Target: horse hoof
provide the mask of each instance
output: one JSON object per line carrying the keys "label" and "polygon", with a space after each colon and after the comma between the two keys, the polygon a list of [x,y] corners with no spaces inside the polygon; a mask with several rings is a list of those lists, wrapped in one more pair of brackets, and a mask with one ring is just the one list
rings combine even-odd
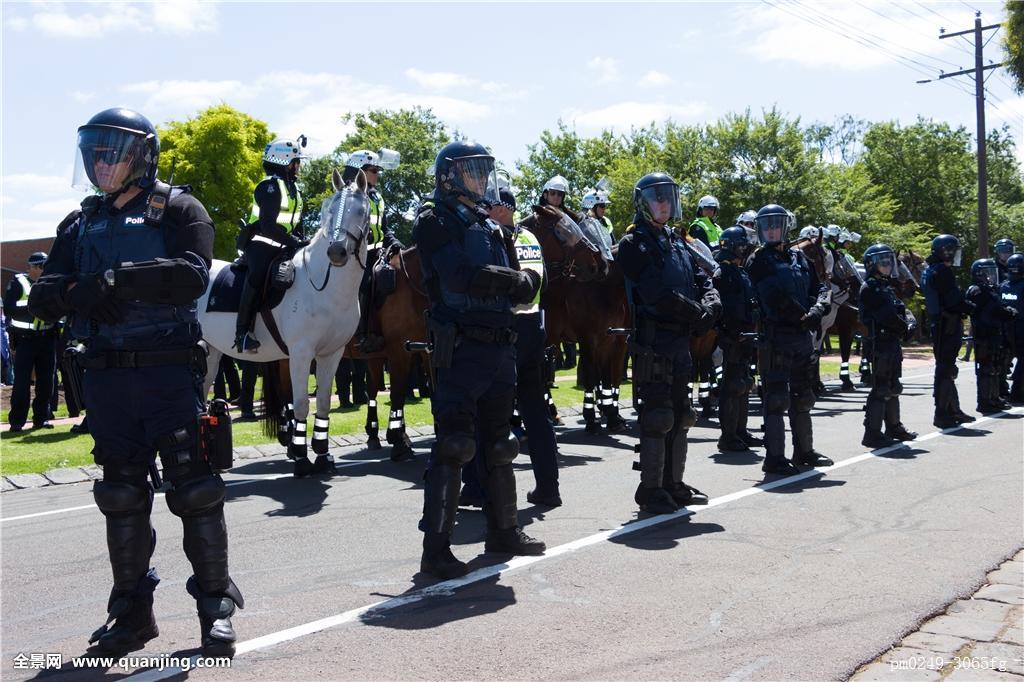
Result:
{"label": "horse hoof", "polygon": [[329,448],[329,440],[325,438],[321,439],[313,439],[312,444],[312,449],[315,454],[320,455],[327,455]]}
{"label": "horse hoof", "polygon": [[307,445],[302,445],[290,444],[288,447],[287,457],[293,460],[308,460],[307,453]]}
{"label": "horse hoof", "polygon": [[311,473],[316,474],[325,474],[332,475],[336,470],[335,463],[333,457],[329,455],[321,455],[316,458],[311,467]]}
{"label": "horse hoof", "polygon": [[295,460],[293,476],[297,478],[302,478],[307,477],[313,472],[314,466],[308,459],[309,458],[304,456]]}
{"label": "horse hoof", "polygon": [[368,437],[367,444],[367,448],[370,450],[378,450],[382,448],[381,442],[378,436],[373,435]]}
{"label": "horse hoof", "polygon": [[388,444],[395,446],[403,446],[411,450],[412,444],[411,440],[404,429],[398,429],[400,430],[388,431],[386,435],[386,440]]}
{"label": "horse hoof", "polygon": [[396,462],[402,462],[409,461],[415,458],[415,453],[411,447],[400,443],[393,445],[390,457],[391,461]]}

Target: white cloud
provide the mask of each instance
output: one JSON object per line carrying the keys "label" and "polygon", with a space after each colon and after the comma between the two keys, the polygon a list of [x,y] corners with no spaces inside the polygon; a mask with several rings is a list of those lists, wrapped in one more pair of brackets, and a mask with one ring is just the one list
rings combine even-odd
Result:
{"label": "white cloud", "polygon": [[421,87],[434,90],[448,90],[457,87],[471,87],[477,85],[479,81],[464,75],[450,72],[425,72],[415,68],[410,68],[405,71],[405,76]]}
{"label": "white cloud", "polygon": [[594,132],[607,128],[624,132],[633,127],[641,127],[654,121],[661,122],[667,119],[694,119],[708,112],[710,108],[706,102],[691,102],[684,104],[675,104],[659,102],[646,102],[626,101],[595,110],[587,111],[571,110],[562,114],[562,118],[573,122],[581,131]]}
{"label": "white cloud", "polygon": [[[61,2],[34,3],[28,15],[12,15],[7,21],[7,26],[16,31],[33,30],[53,37],[64,38],[90,38],[122,32],[146,33],[156,31],[182,35],[215,30],[217,26],[217,8],[215,3],[196,0],[164,0],[151,3],[82,3],[70,8]],[[78,11],[83,7],[87,7],[86,11]]]}
{"label": "white cloud", "polygon": [[614,82],[620,80],[621,74],[618,60],[606,57],[594,57],[588,61],[587,66],[590,69],[597,72],[599,82],[605,84]]}
{"label": "white cloud", "polygon": [[5,241],[53,236],[59,222],[80,204],[84,194],[70,187],[71,167],[62,175],[50,175],[27,173],[6,175],[0,178],[0,201],[3,217],[3,232],[0,239]]}
{"label": "white cloud", "polygon": [[251,90],[240,81],[233,80],[219,81],[186,81],[178,80],[162,81],[154,80],[124,85],[119,89],[122,93],[149,95],[140,109],[148,112],[153,111],[167,112],[166,119],[185,114],[190,115],[199,110],[223,101],[232,100],[236,101],[246,99],[252,95]]}
{"label": "white cloud", "polygon": [[70,94],[73,100],[79,103],[87,103],[95,99],[97,93],[90,91],[75,90]]}
{"label": "white cloud", "polygon": [[671,84],[673,81],[672,77],[664,73],[654,70],[649,71],[640,79],[639,84],[641,87],[650,88],[659,87]]}

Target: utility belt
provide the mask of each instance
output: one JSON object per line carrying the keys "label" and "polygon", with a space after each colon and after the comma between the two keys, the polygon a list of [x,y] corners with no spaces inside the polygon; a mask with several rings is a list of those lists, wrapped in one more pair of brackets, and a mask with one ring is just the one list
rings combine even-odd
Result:
{"label": "utility belt", "polygon": [[455,348],[462,339],[467,339],[480,343],[494,345],[509,345],[514,344],[519,335],[511,328],[495,328],[466,325],[462,325],[452,322],[442,322],[433,318],[427,312],[426,317],[426,323],[431,350],[430,357],[433,370],[450,368]]}
{"label": "utility belt", "polygon": [[110,351],[88,352],[81,354],[78,358],[78,364],[85,369],[134,368],[142,368],[162,366],[183,365],[201,369],[205,374],[206,364],[206,354],[202,348],[196,347],[185,349],[147,351]]}
{"label": "utility belt", "polygon": [[499,345],[510,345],[516,342],[518,335],[513,329],[507,328],[496,328],[461,325],[457,325],[458,336],[481,343]]}

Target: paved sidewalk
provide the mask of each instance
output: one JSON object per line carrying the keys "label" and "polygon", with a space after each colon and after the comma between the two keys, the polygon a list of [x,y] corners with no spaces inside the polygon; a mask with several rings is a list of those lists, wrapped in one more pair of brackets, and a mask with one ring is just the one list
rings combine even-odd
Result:
{"label": "paved sidewalk", "polygon": [[984,585],[970,597],[953,602],[941,613],[924,622],[916,631],[910,633],[891,649],[858,669],[851,679],[856,682],[910,680],[975,680],[1024,682],[1024,549],[987,575]]}

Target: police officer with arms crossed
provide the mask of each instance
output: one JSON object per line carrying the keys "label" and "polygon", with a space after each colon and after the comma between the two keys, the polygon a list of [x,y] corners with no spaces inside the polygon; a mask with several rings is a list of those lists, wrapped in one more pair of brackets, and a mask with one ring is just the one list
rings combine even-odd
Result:
{"label": "police officer with arms crossed", "polygon": [[246,235],[240,239],[240,248],[244,249],[248,270],[237,317],[235,346],[240,352],[255,353],[261,345],[253,334],[256,318],[261,306],[268,272],[274,260],[284,253],[293,253],[304,245],[301,225],[304,201],[296,183],[302,159],[309,158],[300,151],[305,142],[305,136],[300,136],[297,143],[287,140],[274,140],[266,146],[263,158],[263,167],[267,175],[254,189],[254,203]]}
{"label": "police officer with arms crossed", "polygon": [[451,553],[450,542],[460,494],[461,468],[474,457],[478,433],[483,447],[487,523],[486,551],[516,554],[541,554],[545,544],[526,535],[518,525],[515,480],[512,463],[518,453],[518,440],[509,433],[516,379],[512,306],[533,301],[542,282],[539,273],[529,270],[520,271],[511,242],[505,239],[500,226],[488,218],[488,209],[499,201],[494,159],[481,144],[458,140],[443,147],[435,161],[435,197],[420,208],[412,233],[420,250],[425,284],[430,304],[428,327],[432,345],[431,361],[436,377],[432,401],[436,439],[427,464],[424,489],[424,508],[419,530],[424,532],[421,571],[445,579],[466,574],[468,567]]}
{"label": "police officer with arms crossed", "polygon": [[747,430],[749,395],[754,383],[750,368],[755,353],[754,332],[760,313],[755,291],[744,266],[751,245],[745,229],[737,225],[723,231],[715,257],[720,269],[713,280],[722,300],[722,315],[718,325],[718,342],[723,352],[723,370],[720,388],[719,420],[721,433],[717,448],[724,452],[742,452],[763,444],[763,440],[757,438]]}
{"label": "police officer with arms crossed", "polygon": [[977,410],[982,414],[990,414],[1010,409],[1010,405],[1000,396],[1000,382],[1006,366],[1005,355],[1010,352],[1010,340],[1004,334],[1004,327],[1014,319],[1017,313],[1015,307],[1006,305],[1001,301],[997,283],[998,271],[995,259],[978,259],[971,266],[972,283],[966,294],[966,298],[974,307],[971,316],[974,333],[975,355],[975,368],[977,379]]}
{"label": "police officer with arms crossed", "polygon": [[[756,228],[761,247],[757,250],[748,267],[748,272],[757,292],[761,308],[762,338],[760,367],[764,384],[764,421],[766,454],[762,469],[766,473],[787,475],[799,473],[798,465],[814,467],[832,465],[832,460],[814,451],[810,410],[816,400],[813,390],[813,365],[815,361],[811,332],[819,327],[822,319],[830,310],[830,293],[827,285],[818,281],[814,270],[799,250],[789,248],[789,235],[796,225],[792,215],[781,205],[769,204],[758,210]],[[794,445],[792,462],[785,457],[785,431],[783,416],[787,411]]]}
{"label": "police officer with arms crossed", "polygon": [[[889,246],[880,243],[867,248],[863,258],[867,279],[860,289],[859,302],[859,316],[869,335],[873,373],[872,387],[866,401],[865,430],[862,445],[873,448],[887,447],[898,441],[908,441],[916,438],[917,434],[907,430],[900,420],[899,396],[902,391],[901,377],[902,365],[902,342],[914,329],[916,322],[892,288],[892,278],[897,265],[895,253]],[[884,421],[885,433],[881,432]]]}
{"label": "police officer with arms crossed", "polygon": [[165,496],[171,512],[182,519],[184,551],[194,570],[185,587],[197,602],[203,653],[207,656],[232,656],[236,637],[229,618],[244,600],[228,574],[227,534],[224,515],[225,485],[210,466],[223,464],[200,448],[197,425],[202,406],[200,391],[205,370],[196,302],[207,286],[214,234],[209,214],[188,188],[172,188],[156,179],[159,144],[156,130],[145,117],[128,109],[108,109],[79,128],[75,186],[97,191],[65,220],[41,279],[32,289],[28,306],[35,316],[50,322],[69,315],[73,336],[84,343],[84,399],[95,444],[93,454],[104,475],[92,490],[97,506],[106,518],[107,544],[114,582],[108,603],[108,620],[89,640],[106,653],[133,651],[159,634],[153,612],[153,591],[160,579],[149,563],[156,543],[150,520],[154,493],[147,476],[159,451],[164,477],[171,485]]}
{"label": "police officer with arms crossed", "polygon": [[8,420],[11,432],[23,431],[28,414],[31,392],[32,374],[35,373],[35,398],[32,402],[33,428],[52,428],[48,421],[55,374],[57,332],[55,324],[36,318],[29,312],[28,303],[33,283],[39,279],[48,255],[43,252],[35,252],[28,257],[28,272],[16,275],[9,283],[3,295],[3,307],[9,314],[7,323],[14,353],[13,369],[14,377],[10,414]]}
{"label": "police officer with arms crossed", "polygon": [[689,335],[703,333],[712,327],[722,310],[718,294],[698,267],[683,240],[668,224],[682,218],[678,186],[668,174],[657,172],[642,177],[635,186],[633,199],[636,212],[634,222],[619,244],[618,260],[626,279],[627,291],[633,306],[635,326],[630,342],[633,359],[633,378],[641,404],[639,446],[641,479],[634,498],[642,511],[654,514],[670,513],[682,506],[707,503],[707,495],[683,482],[687,450],[687,434],[695,421],[689,388],[692,366],[689,345]]}
{"label": "police officer with arms crossed", "polygon": [[933,396],[935,402],[934,425],[939,428],[949,428],[976,420],[961,410],[955,380],[958,374],[956,362],[962,343],[963,321],[974,309],[974,305],[966,300],[956,281],[952,268],[960,266],[962,250],[959,240],[954,235],[944,234],[933,238],[931,246],[931,254],[926,258],[927,266],[922,276],[921,287],[924,295],[931,328],[935,361]]}

